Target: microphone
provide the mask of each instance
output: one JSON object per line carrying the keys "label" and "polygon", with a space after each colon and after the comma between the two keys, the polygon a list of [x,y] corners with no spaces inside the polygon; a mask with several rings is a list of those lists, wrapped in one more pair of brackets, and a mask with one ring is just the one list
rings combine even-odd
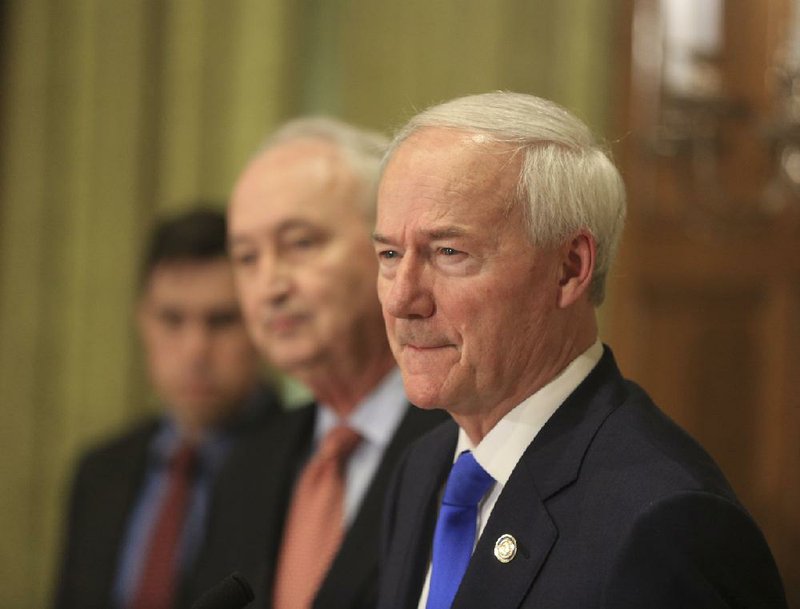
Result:
{"label": "microphone", "polygon": [[254,594],[250,585],[244,577],[239,572],[233,572],[203,594],[191,607],[191,609],[242,609],[254,599]]}

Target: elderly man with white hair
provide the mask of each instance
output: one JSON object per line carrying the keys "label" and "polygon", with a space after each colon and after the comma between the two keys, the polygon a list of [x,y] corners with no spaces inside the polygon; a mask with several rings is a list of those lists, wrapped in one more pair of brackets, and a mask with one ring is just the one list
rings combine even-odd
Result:
{"label": "elderly man with white hair", "polygon": [[457,99],[429,109],[411,119],[395,139],[384,162],[374,240],[379,263],[378,290],[390,342],[410,400],[422,409],[446,409],[454,418],[418,441],[400,464],[386,510],[380,608],[532,609],[786,607],[781,581],[764,538],[707,452],[659,410],[642,388],[622,377],[610,349],[599,341],[596,314],[625,217],[624,186],[618,172],[585,125],[558,105],[529,95],[494,93]]}
{"label": "elderly man with white hair", "polygon": [[241,498],[216,514],[221,535],[208,542],[215,549],[199,570],[207,581],[236,569],[252,582],[256,597],[253,607],[283,609],[373,609],[376,603],[380,524],[385,492],[393,468],[409,443],[444,419],[442,413],[426,412],[410,407],[385,334],[375,283],[377,268],[370,237],[374,219],[376,182],[387,140],[380,135],[325,117],[307,117],[288,122],[275,132],[244,168],[233,189],[228,214],[229,246],[239,298],[247,328],[263,358],[278,370],[304,384],[313,393],[314,402],[284,415],[234,454],[223,492]]}

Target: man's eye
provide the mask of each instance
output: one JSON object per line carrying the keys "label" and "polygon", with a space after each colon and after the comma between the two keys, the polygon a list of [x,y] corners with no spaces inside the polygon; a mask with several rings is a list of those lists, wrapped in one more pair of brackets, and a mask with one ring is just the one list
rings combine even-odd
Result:
{"label": "man's eye", "polygon": [[394,250],[384,250],[379,252],[379,257],[383,259],[392,259],[397,258],[399,254]]}
{"label": "man's eye", "polygon": [[180,327],[183,322],[184,318],[182,314],[178,312],[170,310],[163,310],[158,312],[158,318],[162,326],[173,329]]}
{"label": "man's eye", "polygon": [[304,255],[308,251],[320,249],[325,246],[332,236],[323,231],[311,230],[292,230],[281,236],[279,243],[279,250],[290,256],[299,255]]}
{"label": "man's eye", "polygon": [[250,265],[254,263],[256,259],[255,253],[247,252],[242,253],[235,253],[231,255],[232,262],[236,265],[241,266],[246,266]]}
{"label": "man's eye", "polygon": [[461,253],[456,250],[452,248],[448,247],[444,247],[440,249],[441,253],[446,256],[452,256]]}
{"label": "man's eye", "polygon": [[294,239],[291,243],[291,247],[298,249],[306,249],[311,247],[316,243],[313,239],[309,237],[300,238]]}

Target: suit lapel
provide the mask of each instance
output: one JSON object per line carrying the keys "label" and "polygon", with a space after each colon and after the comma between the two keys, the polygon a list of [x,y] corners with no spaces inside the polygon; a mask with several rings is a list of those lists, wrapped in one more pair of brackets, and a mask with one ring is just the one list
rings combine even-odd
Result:
{"label": "suit lapel", "polygon": [[[540,570],[557,538],[557,530],[526,471],[517,468],[504,489],[480,538],[454,602],[453,608],[480,607],[491,607],[495,609],[510,609],[518,607]],[[509,563],[501,563],[494,555],[495,544],[499,537],[506,534],[512,535],[516,541],[517,555]],[[520,478],[529,478],[525,482]]]}
{"label": "suit lapel", "polygon": [[297,471],[302,465],[310,446],[316,408],[310,405],[293,411],[276,414],[261,430],[247,434],[236,443],[216,480],[209,513],[208,536],[200,553],[196,578],[191,583],[187,597],[192,600],[233,570],[238,570],[250,581],[257,595],[252,606],[271,607],[272,581],[276,556],[280,546],[283,524]]}
{"label": "suit lapel", "polygon": [[[558,531],[547,510],[547,501],[577,480],[583,458],[597,430],[612,411],[623,401],[625,393],[624,384],[610,351],[606,349],[601,360],[592,372],[560,407],[524,453],[500,496],[475,550],[453,605],[453,609],[464,609],[490,606],[494,609],[514,609],[519,607],[534,582],[558,537]],[[508,563],[503,563],[494,557],[495,542],[503,534],[511,534],[517,541],[517,556]]]}
{"label": "suit lapel", "polygon": [[391,533],[382,564],[385,570],[382,576],[380,608],[408,609],[417,605],[429,562],[440,493],[452,465],[458,430],[456,424],[451,420],[429,433],[407,456],[396,480],[387,504],[391,509],[387,514],[385,533]]}
{"label": "suit lapel", "polygon": [[114,459],[102,464],[104,468],[101,484],[92,490],[91,505],[96,517],[92,519],[92,539],[104,540],[103,547],[97,546],[101,553],[96,556],[98,562],[90,567],[94,572],[94,580],[104,587],[100,597],[110,599],[119,564],[120,550],[128,522],[129,516],[134,505],[144,477],[147,459],[147,452],[150,441],[158,426],[154,422],[146,425],[145,429],[135,435],[129,445],[116,454]]}

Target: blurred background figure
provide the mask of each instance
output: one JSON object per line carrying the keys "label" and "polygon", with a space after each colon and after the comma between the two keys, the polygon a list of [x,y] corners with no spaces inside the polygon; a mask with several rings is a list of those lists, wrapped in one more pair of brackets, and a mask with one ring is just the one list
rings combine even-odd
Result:
{"label": "blurred background figure", "polygon": [[193,599],[183,599],[183,582],[190,575],[205,541],[210,512],[226,499],[212,494],[230,452],[243,437],[263,427],[279,408],[276,394],[262,383],[257,355],[246,333],[236,298],[231,268],[226,253],[226,224],[224,215],[218,210],[198,209],[165,220],[155,228],[141,270],[136,318],[151,384],[164,412],[89,450],[81,460],[73,486],[56,608],[170,609],[187,606]]}
{"label": "blurred background figure", "polygon": [[233,569],[241,572],[254,584],[255,606],[282,609],[365,609],[376,606],[380,527],[385,492],[395,465],[409,443],[446,418],[442,412],[424,412],[410,406],[386,337],[376,287],[377,265],[370,236],[375,213],[375,190],[380,163],[387,141],[382,135],[327,118],[308,118],[292,121],[279,128],[244,169],[236,182],[229,206],[229,247],[237,287],[248,329],[265,361],[310,389],[314,402],[275,419],[274,424],[251,436],[231,464],[232,474],[219,487],[226,497],[238,497],[218,513],[210,545],[217,549],[199,567],[202,580],[220,579]]}

